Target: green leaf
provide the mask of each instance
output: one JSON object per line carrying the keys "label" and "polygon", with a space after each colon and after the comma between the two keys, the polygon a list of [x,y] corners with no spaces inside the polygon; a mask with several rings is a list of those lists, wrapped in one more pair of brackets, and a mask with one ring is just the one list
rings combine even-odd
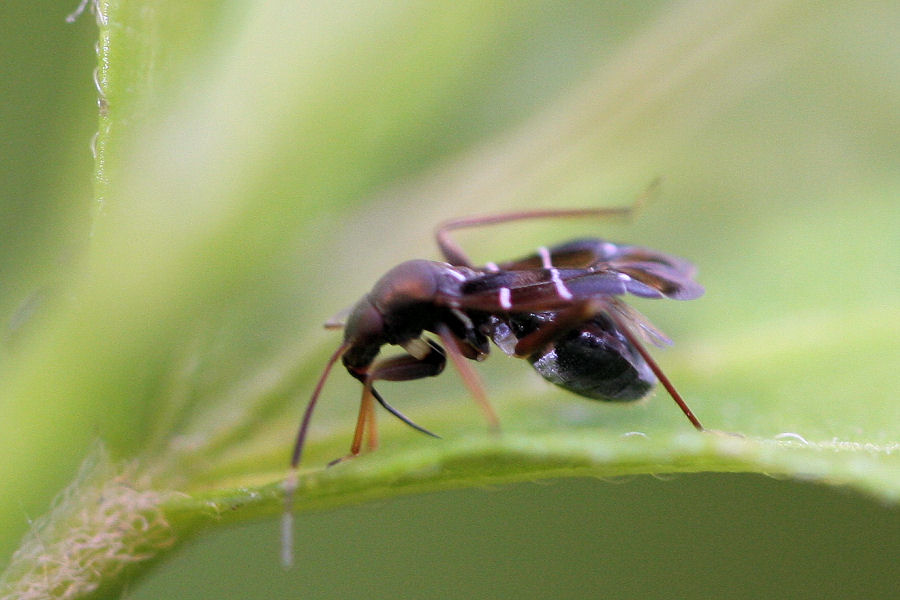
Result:
{"label": "green leaf", "polygon": [[[598,5],[570,9],[543,3],[370,4],[350,10],[327,3],[268,2],[260,4],[99,2],[101,102],[92,233],[89,247],[71,271],[60,275],[62,291],[37,318],[25,319],[20,343],[3,362],[0,467],[9,486],[0,503],[6,553],[27,530],[20,511],[42,510],[86,460],[80,475],[19,546],[0,587],[8,595],[41,585],[79,597],[111,595],[203,528],[281,514],[287,459],[299,414],[338,335],[321,331],[319,323],[359,298],[386,269],[409,257],[436,257],[431,231],[442,218],[525,207],[626,205],[661,174],[664,190],[632,223],[527,224],[468,233],[459,240],[482,262],[521,254],[540,244],[588,234],[645,244],[696,261],[708,295],[697,303],[634,302],[677,342],[656,356],[706,426],[723,433],[695,433],[663,392],[636,406],[607,406],[564,394],[500,352],[479,369],[504,426],[500,436],[489,435],[453,373],[434,380],[383,386],[392,402],[444,439],[427,439],[394,423],[384,423],[379,452],[325,469],[349,444],[359,389],[349,377],[335,371],[313,425],[295,504],[295,513],[399,495],[545,478],[712,471],[765,473],[844,485],[894,504],[900,496],[900,405],[894,398],[900,354],[900,255],[896,252],[898,90],[891,35],[861,37],[885,20],[840,6],[813,10],[800,3],[660,5],[652,16]],[[89,544],[59,560],[75,539],[113,539],[121,552],[99,556]]]}

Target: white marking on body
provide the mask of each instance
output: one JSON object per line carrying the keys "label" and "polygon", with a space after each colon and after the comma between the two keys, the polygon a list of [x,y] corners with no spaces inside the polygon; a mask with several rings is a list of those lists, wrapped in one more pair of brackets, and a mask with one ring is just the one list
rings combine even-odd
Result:
{"label": "white marking on body", "polygon": [[542,246],[538,248],[538,253],[541,259],[543,267],[549,270],[551,279],[555,286],[559,297],[569,301],[574,296],[561,279],[558,270],[554,267],[553,267],[549,250],[546,247]]}
{"label": "white marking on body", "polygon": [[461,273],[455,270],[451,269],[450,268],[447,272],[458,280],[461,281],[466,281],[466,276]]}
{"label": "white marking on body", "polygon": [[570,301],[573,297],[573,295],[569,289],[565,286],[564,282],[560,279],[558,271],[555,268],[551,270],[551,276],[554,283],[556,287],[558,295],[562,298]]}
{"label": "white marking on body", "polygon": [[550,255],[548,248],[541,246],[537,250],[542,262],[543,268],[548,269],[552,269],[552,263]]}
{"label": "white marking on body", "polygon": [[[501,307],[507,310],[511,307],[510,292],[509,288],[504,287],[499,289],[498,294]],[[485,264],[485,271],[492,273],[496,273],[500,272],[499,266],[493,262],[489,262]]]}

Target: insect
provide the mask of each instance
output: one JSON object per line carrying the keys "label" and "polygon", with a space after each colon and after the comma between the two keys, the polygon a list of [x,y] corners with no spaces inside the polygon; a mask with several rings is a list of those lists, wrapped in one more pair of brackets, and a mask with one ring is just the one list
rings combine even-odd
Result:
{"label": "insect", "polygon": [[[508,355],[526,359],[546,380],[582,396],[609,401],[631,401],[645,396],[659,380],[695,428],[703,431],[701,424],[638,338],[660,345],[672,343],[637,312],[620,299],[627,294],[647,298],[695,299],[703,294],[703,287],[694,281],[695,267],[685,260],[640,246],[622,245],[595,238],[579,239],[540,250],[519,260],[475,266],[449,235],[453,230],[533,219],[628,215],[635,207],[561,210],[539,210],[457,219],[441,224],[435,238],[445,261],[411,260],[390,269],[351,310],[344,325],[344,340],[327,361],[302,418],[291,457],[292,470],[299,466],[312,414],[329,373],[338,360],[363,387],[357,422],[348,457],[359,455],[365,441],[369,449],[376,448],[375,401],[409,426],[437,438],[388,404],[374,386],[378,381],[406,381],[440,375],[449,357],[494,430],[500,426],[470,361],[487,358],[490,340]],[[406,354],[375,360],[385,345],[399,345]]]}

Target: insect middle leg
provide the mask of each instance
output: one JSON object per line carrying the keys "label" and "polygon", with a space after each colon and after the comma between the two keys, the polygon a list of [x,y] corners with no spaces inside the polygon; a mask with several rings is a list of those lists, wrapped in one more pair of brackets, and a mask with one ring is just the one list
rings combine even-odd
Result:
{"label": "insect middle leg", "polygon": [[446,347],[452,362],[462,378],[464,383],[482,410],[492,432],[499,432],[500,428],[499,418],[488,400],[483,386],[476,372],[465,360],[466,356],[463,351],[463,342],[453,334],[446,325],[442,325],[437,331]]}
{"label": "insect middle leg", "polygon": [[579,326],[599,313],[604,312],[605,304],[602,300],[590,299],[578,302],[574,305],[555,314],[555,317],[552,322],[519,339],[515,346],[514,351],[515,356],[521,358],[530,356],[539,349]]}

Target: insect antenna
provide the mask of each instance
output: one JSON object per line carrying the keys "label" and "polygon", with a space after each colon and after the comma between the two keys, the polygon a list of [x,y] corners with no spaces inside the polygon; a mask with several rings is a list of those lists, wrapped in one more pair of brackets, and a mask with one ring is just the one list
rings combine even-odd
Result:
{"label": "insect antenna", "polygon": [[440,439],[440,436],[417,424],[411,420],[402,413],[386,402],[380,394],[372,387],[372,393],[378,403],[394,416],[412,428],[422,433],[435,438]]}
{"label": "insect antenna", "polygon": [[282,520],[282,547],[281,558],[284,568],[290,567],[293,563],[293,502],[294,494],[298,486],[298,477],[297,472],[312,414],[329,373],[334,365],[350,346],[350,342],[345,342],[338,347],[329,359],[319,379],[305,411],[298,431],[291,458],[291,471],[284,483],[285,501],[285,508]]}
{"label": "insect antenna", "polygon": [[319,379],[304,413],[297,435],[292,453],[291,464],[291,468],[296,470],[301,458],[307,432],[313,411],[316,405],[322,389],[327,378],[332,368],[337,361],[350,346],[350,342],[345,342],[335,351],[329,359]]}
{"label": "insect antenna", "polygon": [[642,207],[645,202],[658,191],[661,183],[661,178],[654,179],[643,193],[635,199],[631,206],[619,207],[586,208],[570,209],[540,209],[454,219],[443,222],[437,228],[435,232],[437,242],[446,260],[452,265],[471,266],[472,264],[465,252],[450,238],[449,231],[459,229],[506,223],[515,221],[554,218],[589,217],[606,218],[618,216],[629,217]]}

